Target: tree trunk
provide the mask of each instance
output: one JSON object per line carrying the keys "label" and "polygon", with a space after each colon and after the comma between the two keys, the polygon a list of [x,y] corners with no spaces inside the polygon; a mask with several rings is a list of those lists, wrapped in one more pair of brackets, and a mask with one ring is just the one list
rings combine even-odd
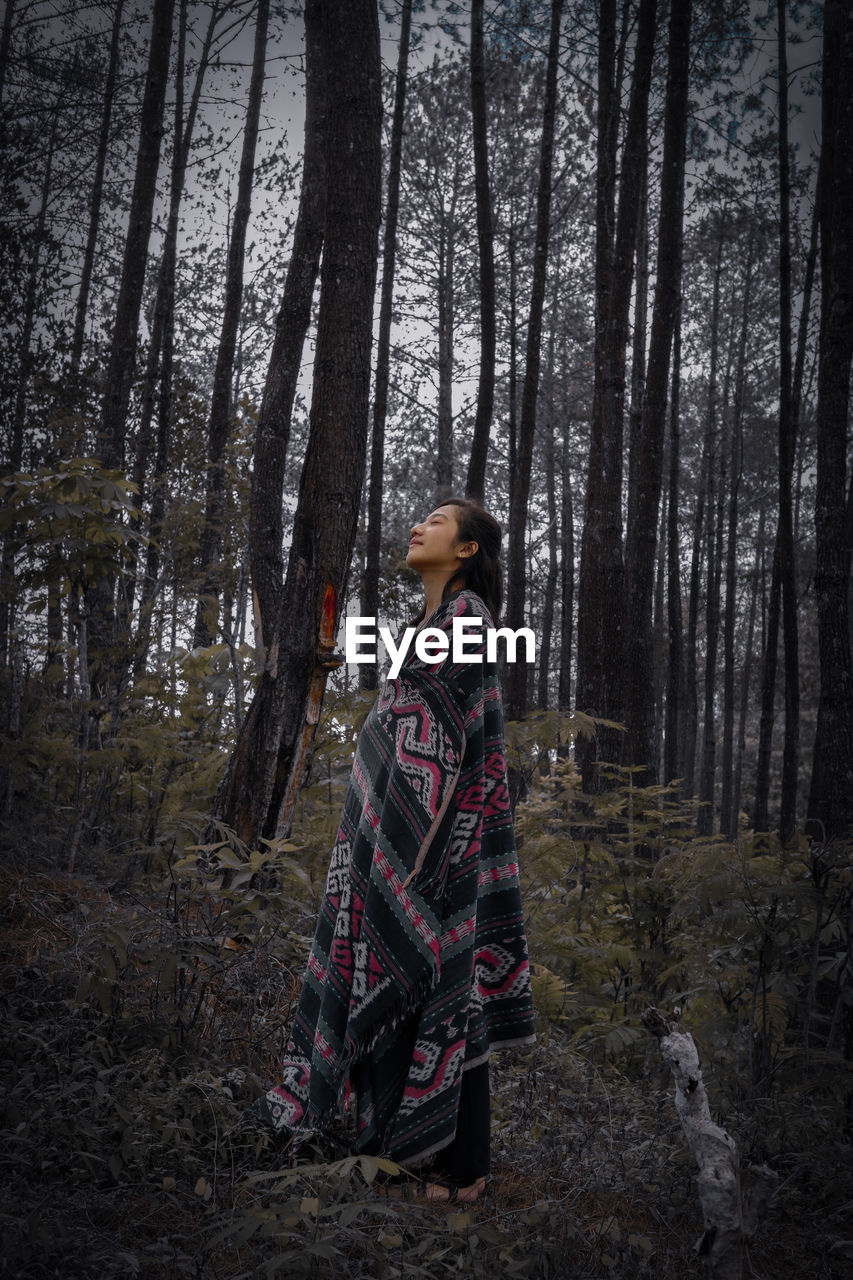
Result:
{"label": "tree trunk", "polygon": [[313,57],[321,56],[328,86],[328,111],[325,150],[328,181],[319,310],[309,436],[301,477],[290,556],[277,624],[267,648],[265,668],[217,797],[216,814],[249,843],[287,831],[315,730],[329,667],[339,663],[332,655],[355,533],[365,466],[369,395],[372,318],[381,199],[381,97],[378,16],[374,0],[354,0],[323,15]]}
{"label": "tree trunk", "polygon": [[123,468],[126,424],[137,345],[137,334],[159,164],[161,139],[175,0],[154,0],[151,34],[134,181],[112,337],[105,378],[105,389],[100,428],[100,452],[102,464],[108,468]]}
{"label": "tree trunk", "polygon": [[95,169],[89,203],[89,220],[79,289],[75,309],[75,319],[70,360],[70,370],[72,386],[79,374],[84,340],[88,303],[100,217],[106,161],[109,145],[113,106],[119,61],[119,49],[124,0],[116,0],[111,36],[109,57],[99,135]]}
{"label": "tree trunk", "polygon": [[[142,508],[158,391],[158,386],[162,385],[160,366],[165,334],[173,314],[179,216],[184,190],[186,172],[202,88],[217,23],[221,14],[218,3],[213,5],[198,62],[194,84],[185,122],[183,116],[183,74],[187,23],[186,2],[180,8],[175,95],[175,137],[171,170],[169,207],[156,288],[149,345],[140,396],[140,418],[132,477],[139,490],[138,507]],[[134,670],[138,672],[144,667],[150,632],[150,619],[158,580],[141,571],[141,557],[137,557],[135,575],[126,581],[124,606],[127,618],[131,614],[137,587],[142,579],[141,602],[134,648]],[[161,419],[156,446],[159,462],[155,458],[155,485],[158,465],[163,465]],[[149,512],[149,536],[153,536],[151,526],[162,522],[165,506],[165,498],[159,515]],[[146,572],[152,568],[151,555],[145,556]],[[136,529],[141,525],[141,515],[135,522]]]}
{"label": "tree trunk", "polygon": [[222,545],[225,516],[225,453],[231,421],[231,388],[242,299],[246,232],[250,215],[257,138],[265,72],[269,0],[258,0],[253,59],[239,171],[237,194],[228,248],[223,316],[214,375],[208,429],[206,501],[201,540],[201,561],[202,585],[195,618],[194,647],[205,647],[214,642],[218,629]]}
{"label": "tree trunk", "polygon": [[628,426],[629,473],[628,482],[628,528],[635,519],[634,511],[638,489],[642,434],[643,408],[646,374],[646,354],[648,342],[649,231],[648,224],[648,159],[647,154],[642,177],[642,193],[637,232],[636,275],[634,294],[631,373],[630,386],[631,390]]}
{"label": "tree trunk", "polygon": [[636,489],[633,503],[629,503],[629,521],[626,545],[627,659],[626,717],[631,764],[645,766],[644,782],[656,783],[654,687],[655,683],[652,609],[659,509],[663,470],[663,451],[672,341],[679,303],[682,263],[682,235],[690,47],[691,0],[683,0],[670,8],[669,44],[656,279],[649,354],[636,468]]}
{"label": "tree trunk", "polygon": [[762,683],[759,737],[756,766],[756,778],[752,825],[755,832],[766,832],[769,827],[769,801],[772,737],[775,714],[775,695],[780,615],[781,585],[778,528],[774,538],[774,543],[764,652],[762,666]]}
{"label": "tree trunk", "polygon": [[[548,530],[547,534],[548,564],[541,623],[537,699],[538,709],[547,710],[549,701],[549,674],[558,572],[558,543],[557,526],[553,389],[555,336],[552,323],[549,333],[546,383],[547,411],[544,427],[545,438],[544,443]],[[552,311],[552,317],[556,315],[555,307]]]}
{"label": "tree trunk", "polygon": [[[440,233],[437,311],[438,316],[438,392],[435,484],[438,497],[450,496],[452,488],[453,460],[453,417],[452,396],[453,388],[455,311],[454,298],[455,234],[455,190],[450,210],[444,213]],[[376,667],[369,663],[369,669],[375,673]]]}
{"label": "tree trunk", "polygon": [[[715,491],[719,497],[723,469],[716,477],[718,440],[717,433],[720,289],[724,232],[724,217],[720,213],[711,323],[711,343],[706,434],[709,444],[709,460],[705,501],[706,511],[706,603],[705,626],[706,637],[703,730],[699,792],[699,805],[696,827],[698,834],[707,835],[713,831],[714,811],[713,803],[716,756],[716,733],[714,713],[714,699],[716,672],[716,657],[719,623],[719,595],[716,587],[719,577],[715,532],[719,525],[715,520]],[[720,447],[720,458],[724,450]]]}
{"label": "tree trunk", "polygon": [[[577,701],[583,711],[620,722],[624,716],[624,570],[622,544],[622,467],[625,370],[630,301],[647,140],[648,101],[654,48],[656,0],[641,0],[638,16],[635,61],[620,178],[618,221],[613,235],[616,149],[620,93],[614,77],[616,0],[602,0],[599,26],[598,123],[596,194],[595,344],[593,404],[579,588]],[[622,734],[601,731],[597,740],[578,740],[577,749],[585,792],[598,788],[596,759],[619,760],[622,749]]]}
{"label": "tree trunk", "polygon": [[779,490],[779,514],[780,566],[782,594],[782,625],[784,644],[785,727],[782,771],[780,837],[784,844],[791,836],[795,827],[799,749],[799,671],[795,557],[794,553],[792,485],[796,448],[796,424],[792,411],[790,190],[790,162],[788,140],[788,83],[786,21],[786,0],[777,0],[778,102],[779,207],[780,325]]}
{"label": "tree trunk", "polygon": [[560,633],[560,658],[558,696],[558,706],[561,711],[569,710],[571,703],[571,656],[574,616],[574,523],[570,469],[569,435],[570,423],[566,418],[563,428],[561,472],[560,559],[561,614]]}
{"label": "tree trunk", "polygon": [[[412,0],[403,0],[389,156],[383,247],[383,259],[374,389],[364,585],[362,596],[362,614],[377,618],[379,611],[379,592],[385,429],[387,415],[390,362],[390,347],[402,159],[402,147],[411,27]],[[363,689],[376,689],[378,681],[378,669],[375,663],[365,663],[360,666],[360,682]],[[441,318],[439,324],[439,343],[441,347]]]}
{"label": "tree trunk", "polygon": [[[698,677],[697,644],[701,559],[705,522],[706,497],[711,484],[713,445],[714,417],[709,413],[706,418],[700,474],[700,481],[694,513],[688,609],[688,624],[685,660],[686,686],[685,744],[684,755],[685,797],[693,797],[695,786],[698,722]],[[719,232],[712,298],[710,351],[712,378],[715,385],[719,337],[719,304],[723,238],[721,223]]]}
{"label": "tree trunk", "polygon": [[848,835],[853,821],[853,680],[849,627],[850,503],[846,491],[850,371],[853,354],[853,88],[853,13],[845,0],[827,0],[824,8],[822,190],[820,230],[821,246],[821,320],[818,373],[816,535],[815,593],[817,598],[820,672],[820,691],[808,812],[810,828],[822,841]]}
{"label": "tree trunk", "polygon": [[[653,743],[654,776],[659,779],[662,768],[662,744],[666,667],[667,627],[665,619],[666,541],[661,532],[657,545],[654,590],[653,634],[654,674],[653,704],[654,708]],[[660,527],[662,532],[668,526],[668,493],[663,489],[661,501]],[[664,450],[663,468],[668,471],[668,459]]]}
{"label": "tree trunk", "polygon": [[480,362],[476,412],[466,486],[468,496],[483,499],[488,449],[494,400],[496,334],[496,315],[493,228],[489,175],[484,45],[483,30],[483,0],[471,0],[471,44],[470,59],[473,148],[479,265],[480,334]]}
{"label": "tree trunk", "polygon": [[765,1165],[748,1167],[749,1183],[743,1187],[737,1146],[728,1133],[713,1121],[695,1043],[691,1035],[681,1029],[676,1017],[668,1018],[657,1009],[648,1008],[640,1020],[658,1039],[662,1056],[671,1070],[675,1087],[675,1104],[688,1147],[697,1165],[697,1189],[703,1215],[704,1234],[695,1247],[695,1252],[705,1260],[705,1272],[710,1280],[741,1280],[744,1243],[757,1234],[778,1185],[778,1175]]}
{"label": "tree trunk", "polygon": [[[186,121],[184,121],[183,94],[187,25],[187,0],[181,0],[179,10],[174,115],[174,139],[170,180],[169,208],[157,281],[148,354],[143,378],[133,477],[139,489],[138,507],[142,507],[155,411],[157,419],[154,468],[148,518],[148,543],[144,558],[138,553],[135,575],[124,580],[119,598],[120,626],[127,628],[137,587],[141,583],[137,628],[133,648],[133,671],[138,675],[143,670],[150,641],[151,617],[159,586],[160,540],[165,514],[170,427],[175,287],[179,218],[187,165],[204,75],[207,67],[217,16],[217,5],[212,10],[199,61]],[[141,526],[141,512],[134,525]]]}
{"label": "tree trunk", "polygon": [[[7,464],[10,474],[22,469],[28,389],[31,375],[32,344],[38,301],[42,246],[44,241],[48,206],[51,193],[53,163],[64,90],[60,90],[51,113],[52,119],[39,198],[39,205],[32,237],[21,327],[20,354],[13,409]],[[0,567],[0,652],[4,666],[11,666],[16,651],[11,633],[14,623],[14,598],[15,551],[20,526],[13,524],[3,534]]]}
{"label": "tree trunk", "polygon": [[518,344],[517,303],[518,278],[517,259],[517,239],[515,197],[513,193],[510,200],[510,215],[507,236],[509,322],[508,342],[509,346],[508,359],[507,415],[508,421],[508,480],[509,502],[511,507],[513,490],[517,477],[518,415]]}
{"label": "tree trunk", "polygon": [[[133,189],[112,336],[107,364],[99,437],[99,449],[102,465],[110,470],[124,468],[126,425],[136,356],[138,323],[143,290],[158,171],[175,0],[155,0]],[[90,681],[94,695],[105,699],[111,691],[114,697],[123,675],[128,644],[126,634],[117,634],[113,577],[105,576],[98,585],[96,602],[92,610],[89,631]]]}
{"label": "tree trunk", "polygon": [[748,620],[743,669],[741,679],[741,690],[731,803],[728,827],[733,839],[737,834],[741,807],[743,767],[746,745],[746,723],[750,697],[750,686],[752,667],[755,624],[757,609],[758,587],[760,576],[766,512],[762,502],[759,517],[759,523]]}
{"label": "tree trunk", "polygon": [[[507,626],[515,631],[524,626],[526,584],[525,561],[526,529],[541,363],[541,333],[545,294],[550,225],[553,148],[555,120],[559,42],[563,0],[552,0],[550,34],[544,97],[536,217],[536,232],[527,333],[525,375],[523,387],[517,463],[509,513],[508,584]],[[507,716],[511,719],[521,718],[527,710],[527,665],[517,661],[511,666],[506,690]]]}
{"label": "tree trunk", "polygon": [[249,526],[252,582],[255,600],[257,643],[270,654],[278,628],[284,574],[283,555],[283,486],[293,404],[322,251],[326,193],[325,149],[324,144],[327,112],[322,26],[322,0],[306,0],[304,14],[306,47],[305,122],[302,181],[292,248],[255,435]]}
{"label": "tree trunk", "polygon": [[0,150],[5,142],[5,122],[3,112],[3,100],[7,73],[9,62],[9,52],[14,18],[16,7],[16,0],[6,0],[2,30],[0,30]]}
{"label": "tree trunk", "polygon": [[728,509],[726,559],[726,598],[723,643],[724,687],[721,766],[720,831],[732,839],[737,833],[738,809],[733,806],[734,730],[735,679],[734,674],[735,625],[737,612],[736,586],[739,485],[742,477],[742,424],[746,371],[746,350],[751,297],[754,244],[754,230],[750,228],[737,359],[730,457],[731,477]]}
{"label": "tree trunk", "polygon": [[670,438],[668,516],[667,523],[667,668],[665,706],[663,783],[668,783],[684,775],[684,729],[685,717],[683,633],[679,538],[680,465],[680,429],[681,309],[679,305],[676,317],[673,352],[672,386],[670,401]]}

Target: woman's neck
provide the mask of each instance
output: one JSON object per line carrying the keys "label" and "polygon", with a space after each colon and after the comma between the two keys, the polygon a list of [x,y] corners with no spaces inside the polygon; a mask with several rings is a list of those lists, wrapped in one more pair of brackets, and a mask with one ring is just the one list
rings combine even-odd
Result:
{"label": "woman's neck", "polygon": [[[444,592],[449,580],[443,574],[433,575],[428,572],[422,575],[425,595],[424,621],[428,620],[442,602]],[[460,577],[451,582],[451,589],[456,590],[460,589],[465,584]]]}

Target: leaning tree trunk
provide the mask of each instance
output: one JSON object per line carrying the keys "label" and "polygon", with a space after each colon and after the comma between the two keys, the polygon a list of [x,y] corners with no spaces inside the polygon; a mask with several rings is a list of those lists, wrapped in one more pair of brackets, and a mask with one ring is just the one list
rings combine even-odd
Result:
{"label": "leaning tree trunk", "polygon": [[[361,610],[365,616],[377,618],[379,609],[379,593],[385,430],[387,414],[390,365],[390,347],[402,159],[402,147],[412,8],[412,0],[403,0],[390,144],[384,229],[382,274],[374,385],[374,394],[364,582]],[[360,667],[360,682],[363,689],[376,689],[378,680],[377,664],[367,662]]]}
{"label": "leaning tree trunk", "polygon": [[662,1056],[671,1071],[675,1087],[675,1103],[686,1142],[697,1166],[697,1189],[703,1216],[704,1234],[696,1245],[696,1253],[704,1259],[709,1280],[741,1280],[745,1244],[758,1233],[778,1183],[778,1175],[766,1166],[750,1166],[742,1172],[737,1147],[730,1135],[713,1120],[694,1041],[689,1033],[682,1030],[676,1017],[669,1018],[657,1009],[649,1007],[640,1019],[658,1040]]}
{"label": "leaning tree trunk", "polygon": [[[526,529],[541,363],[541,333],[545,294],[550,225],[553,149],[556,107],[559,42],[563,0],[552,0],[549,48],[547,62],[537,197],[536,232],[527,332],[526,357],[515,481],[511,490],[508,537],[508,604],[506,612],[506,625],[515,631],[524,626],[526,584],[525,561]],[[527,665],[517,662],[510,667],[506,690],[507,716],[512,719],[523,717],[527,708]]]}
{"label": "leaning tree trunk", "polygon": [[228,247],[223,316],[214,375],[208,427],[206,500],[201,540],[201,570],[203,578],[195,619],[194,647],[204,647],[212,644],[218,629],[222,547],[225,516],[225,455],[231,419],[231,387],[242,299],[246,233],[250,215],[256,151],[265,69],[269,6],[269,0],[258,0],[253,59],[239,171],[237,194]]}
{"label": "leaning tree trunk", "polygon": [[483,499],[488,449],[494,400],[496,328],[495,278],[492,211],[489,178],[484,44],[483,33],[483,0],[471,0],[471,42],[470,61],[473,149],[479,266],[480,334],[480,361],[477,402],[466,486],[468,496]]}
{"label": "leaning tree trunk", "polygon": [[815,594],[817,599],[820,673],[820,690],[808,811],[810,829],[820,838],[829,840],[849,834],[853,822],[853,685],[849,625],[849,505],[846,493],[850,371],[853,354],[853,13],[845,0],[827,0],[824,9],[823,136],[821,166],[821,321],[818,370],[816,536]]}
{"label": "leaning tree trunk", "polygon": [[307,0],[304,11],[305,35],[305,133],[302,180],[291,253],[255,435],[251,494],[249,508],[249,536],[257,643],[275,667],[276,634],[278,630],[284,574],[283,553],[283,488],[292,412],[322,251],[326,193],[325,149],[326,95],[322,24],[322,0]]}
{"label": "leaning tree trunk", "polygon": [[626,543],[627,645],[626,714],[630,763],[645,767],[644,782],[657,782],[655,743],[655,672],[652,609],[659,509],[663,471],[663,450],[672,343],[678,311],[682,268],[682,235],[690,47],[691,0],[684,0],[670,7],[669,45],[656,280],[641,429],[637,443],[636,487]]}
{"label": "leaning tree trunk", "polygon": [[333,650],[355,533],[365,466],[369,395],[372,317],[381,198],[381,96],[378,15],[374,0],[354,0],[323,15],[314,56],[320,55],[326,70],[328,109],[325,146],[328,183],[313,390],[307,448],[301,476],[287,576],[260,683],[217,796],[216,814],[250,844],[287,830],[317,722],[329,667],[338,663]]}

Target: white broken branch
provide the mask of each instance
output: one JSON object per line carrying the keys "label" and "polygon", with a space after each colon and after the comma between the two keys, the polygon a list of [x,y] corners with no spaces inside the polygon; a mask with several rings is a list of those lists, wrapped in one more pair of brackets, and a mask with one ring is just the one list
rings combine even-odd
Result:
{"label": "white broken branch", "polygon": [[679,1027],[677,1016],[669,1018],[656,1008],[648,1008],[642,1016],[642,1022],[659,1040],[661,1052],[672,1073],[676,1088],[675,1102],[687,1144],[698,1166],[697,1187],[703,1215],[704,1233],[696,1248],[706,1262],[708,1275],[714,1280],[741,1280],[744,1242],[756,1234],[777,1185],[778,1175],[764,1165],[749,1168],[749,1187],[741,1186],[739,1154],[734,1139],[712,1119],[694,1040],[691,1035]]}

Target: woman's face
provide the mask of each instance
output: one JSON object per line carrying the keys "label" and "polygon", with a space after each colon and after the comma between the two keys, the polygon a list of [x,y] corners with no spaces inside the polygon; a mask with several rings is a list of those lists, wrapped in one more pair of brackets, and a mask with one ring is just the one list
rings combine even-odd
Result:
{"label": "woman's face", "polygon": [[477,542],[460,542],[455,505],[438,506],[423,522],[413,525],[406,563],[420,573],[446,571],[448,577],[459,568],[461,561],[477,551]]}

